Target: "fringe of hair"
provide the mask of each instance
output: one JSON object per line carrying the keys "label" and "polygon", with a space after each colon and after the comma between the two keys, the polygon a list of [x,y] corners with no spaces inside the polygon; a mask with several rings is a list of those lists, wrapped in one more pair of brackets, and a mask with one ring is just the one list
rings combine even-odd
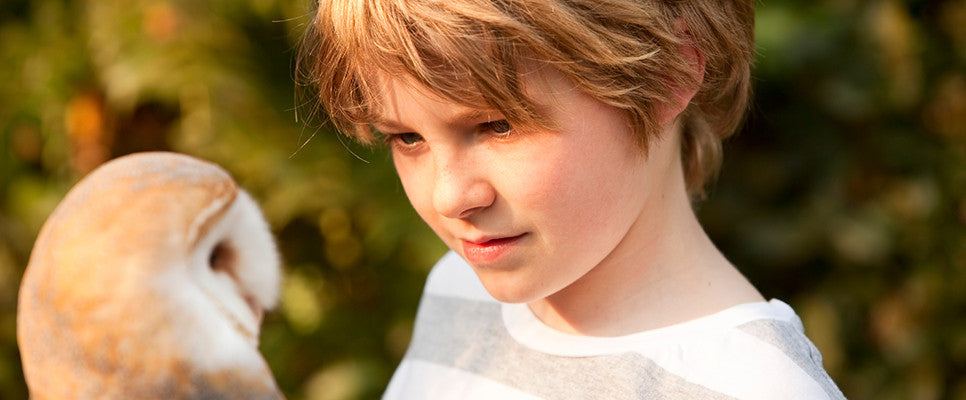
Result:
{"label": "fringe of hair", "polygon": [[[461,105],[499,110],[513,124],[553,128],[525,90],[524,80],[546,65],[559,70],[587,94],[626,112],[639,144],[646,151],[650,139],[658,133],[655,106],[670,102],[674,88],[695,86],[690,61],[677,49],[688,40],[705,58],[705,75],[695,96],[683,115],[682,157],[689,193],[695,198],[703,197],[706,184],[716,175],[722,160],[721,141],[734,133],[744,117],[750,95],[750,67],[753,54],[753,10],[752,1],[664,0],[322,0],[304,39],[297,61],[298,81],[312,89],[321,109],[338,129],[367,144],[375,138],[369,125],[376,118],[380,101],[379,76],[408,74],[414,81]],[[687,36],[674,29],[680,20],[688,27]]]}

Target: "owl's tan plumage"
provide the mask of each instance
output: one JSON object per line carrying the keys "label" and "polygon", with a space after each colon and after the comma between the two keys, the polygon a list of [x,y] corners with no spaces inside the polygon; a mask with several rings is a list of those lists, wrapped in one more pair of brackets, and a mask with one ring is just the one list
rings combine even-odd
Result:
{"label": "owl's tan plumage", "polygon": [[20,288],[18,312],[18,340],[25,375],[32,399],[275,399],[283,397],[256,346],[262,308],[275,306],[280,278],[279,261],[272,237],[255,203],[237,186],[229,174],[214,164],[172,153],[142,153],[110,161],[77,184],[54,211],[38,236]]}

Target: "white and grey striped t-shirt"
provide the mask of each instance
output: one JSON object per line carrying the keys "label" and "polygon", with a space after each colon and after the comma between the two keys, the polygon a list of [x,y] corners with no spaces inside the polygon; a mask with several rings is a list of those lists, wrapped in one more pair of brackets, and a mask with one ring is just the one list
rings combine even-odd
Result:
{"label": "white and grey striped t-shirt", "polygon": [[524,304],[502,304],[488,295],[471,269],[460,257],[451,252],[442,258],[430,274],[417,315],[412,341],[385,394],[384,399],[737,399],[844,399],[843,395],[824,370],[819,352],[805,336],[800,320],[788,305],[778,300],[740,305],[693,321],[621,337],[605,338],[570,335],[551,329],[539,321]]}

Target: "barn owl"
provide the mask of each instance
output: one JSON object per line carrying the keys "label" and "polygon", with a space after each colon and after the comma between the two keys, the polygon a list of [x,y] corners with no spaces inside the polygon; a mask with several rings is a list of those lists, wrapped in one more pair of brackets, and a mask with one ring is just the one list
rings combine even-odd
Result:
{"label": "barn owl", "polygon": [[262,310],[275,306],[280,284],[280,260],[270,231],[254,201],[219,166],[182,155],[170,153],[141,153],[113,160],[88,175],[69,192],[41,229],[30,258],[19,293],[17,332],[24,372],[32,400],[59,399],[282,399],[276,383],[257,347]]}

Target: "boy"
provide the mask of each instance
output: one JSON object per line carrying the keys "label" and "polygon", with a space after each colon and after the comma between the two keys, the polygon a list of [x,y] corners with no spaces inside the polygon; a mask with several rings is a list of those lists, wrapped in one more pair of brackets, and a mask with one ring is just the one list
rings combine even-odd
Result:
{"label": "boy", "polygon": [[380,135],[389,143],[403,188],[417,212],[453,251],[442,258],[428,278],[409,350],[384,395],[388,399],[457,398],[502,399],[571,398],[844,398],[822,367],[820,355],[804,335],[798,318],[784,302],[766,300],[711,243],[690,207],[720,163],[720,141],[735,131],[747,106],[754,12],[750,1],[560,0],[323,0],[308,33],[302,60],[330,118],[340,129],[368,143]]}

